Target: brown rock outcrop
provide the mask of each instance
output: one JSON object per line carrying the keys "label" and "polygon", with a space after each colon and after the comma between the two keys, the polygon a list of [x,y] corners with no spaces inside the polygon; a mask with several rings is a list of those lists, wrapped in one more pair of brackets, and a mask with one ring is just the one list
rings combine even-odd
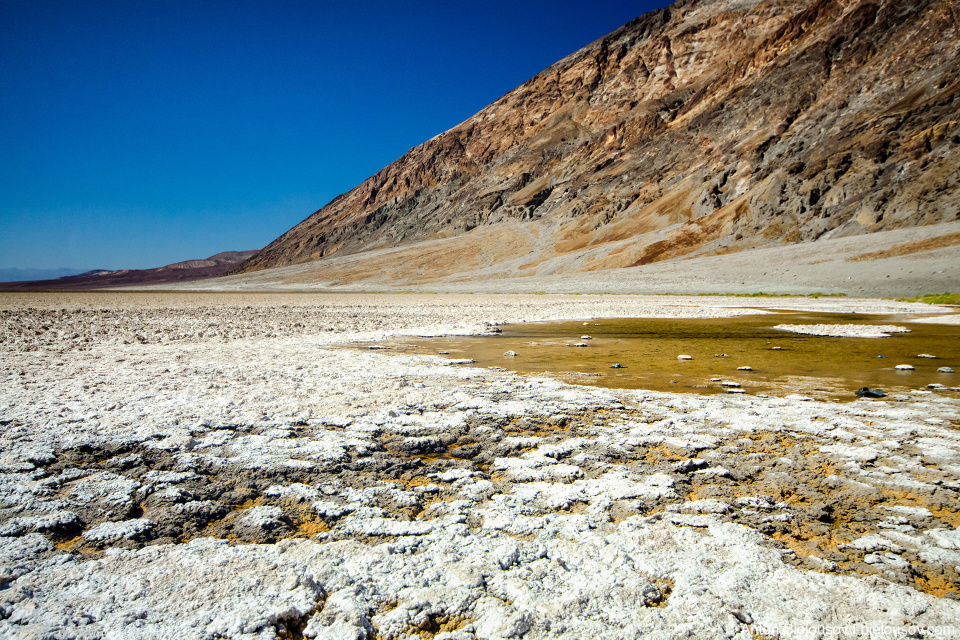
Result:
{"label": "brown rock outcrop", "polygon": [[[569,258],[549,269],[585,270],[639,265],[679,256],[711,254],[960,219],[960,10],[952,0],[683,0],[641,17],[557,63],[458,126],[422,144],[351,191],[335,199],[241,265],[237,272],[315,261],[326,257],[418,242],[416,254],[448,255],[447,259],[431,259],[428,272],[405,274],[412,282],[466,270],[456,256],[478,252],[480,266],[504,264],[504,272],[531,274],[560,255]],[[498,226],[523,239],[505,246]]]}

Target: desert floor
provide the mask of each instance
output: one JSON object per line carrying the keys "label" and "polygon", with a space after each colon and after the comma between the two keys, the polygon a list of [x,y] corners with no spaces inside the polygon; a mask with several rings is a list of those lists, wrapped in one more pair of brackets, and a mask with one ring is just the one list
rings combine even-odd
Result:
{"label": "desert floor", "polygon": [[471,367],[452,359],[348,347],[352,343],[406,336],[485,333],[506,322],[613,317],[728,317],[759,307],[905,314],[905,320],[956,322],[959,315],[925,305],[856,298],[712,298],[615,295],[233,294],[157,293],[0,294],[0,637],[23,638],[633,638],[960,637],[960,394],[926,389],[845,403],[823,402],[801,396],[704,396],[575,386],[546,378]]}

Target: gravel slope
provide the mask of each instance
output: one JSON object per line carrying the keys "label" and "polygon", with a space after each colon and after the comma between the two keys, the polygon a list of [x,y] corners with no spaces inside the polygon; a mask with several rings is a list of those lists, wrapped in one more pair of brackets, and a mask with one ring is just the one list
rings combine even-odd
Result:
{"label": "gravel slope", "polygon": [[[175,286],[178,291],[415,291],[513,293],[525,292],[650,294],[743,293],[809,294],[818,292],[863,297],[908,296],[960,291],[960,221],[842,238],[828,238],[781,247],[747,250],[721,255],[671,259],[632,268],[585,271],[567,255],[545,260],[535,276],[519,268],[521,262],[478,267],[471,265],[463,272],[444,277],[428,270],[416,276],[415,259],[426,254],[449,254],[451,260],[473,246],[462,239],[430,241],[393,249],[373,250],[358,254]],[[522,259],[526,261],[538,259],[541,251],[550,252],[547,244]]]}

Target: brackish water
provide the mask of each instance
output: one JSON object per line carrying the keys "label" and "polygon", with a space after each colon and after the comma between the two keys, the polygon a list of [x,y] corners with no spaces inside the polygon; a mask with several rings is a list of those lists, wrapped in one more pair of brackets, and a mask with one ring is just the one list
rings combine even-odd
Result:
{"label": "brackish water", "polygon": [[[425,338],[391,345],[398,352],[422,354],[446,353],[446,358],[474,358],[476,367],[497,367],[526,374],[544,374],[579,384],[706,394],[729,392],[722,382],[738,382],[748,394],[765,393],[778,396],[796,393],[841,400],[857,399],[853,392],[864,386],[890,391],[925,390],[930,383],[960,388],[960,326],[911,323],[905,316],[782,312],[721,319],[622,319],[504,325],[500,334],[492,336]],[[778,324],[831,324],[900,325],[911,331],[882,338],[841,338],[800,335],[772,328]],[[898,364],[914,365],[914,371],[896,371]],[[959,373],[937,373],[937,368],[949,366]],[[680,354],[692,356],[692,360],[677,360]],[[935,355],[936,359],[918,358],[919,354]],[[568,346],[583,341],[588,347]],[[504,356],[506,351],[515,351],[517,356]],[[624,366],[619,369],[610,368],[615,362]],[[738,371],[748,365],[753,371]],[[580,340],[586,334],[593,339]]]}

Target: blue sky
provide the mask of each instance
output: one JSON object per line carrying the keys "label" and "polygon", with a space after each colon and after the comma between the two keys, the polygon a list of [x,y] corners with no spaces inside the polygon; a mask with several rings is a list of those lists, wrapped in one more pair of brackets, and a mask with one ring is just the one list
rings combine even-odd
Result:
{"label": "blue sky", "polygon": [[421,142],[461,122],[557,60],[645,12],[667,4],[664,0],[627,2],[498,1],[463,5],[451,2],[204,2],[200,1],[0,0],[0,267],[145,268],[229,250],[259,248]]}

